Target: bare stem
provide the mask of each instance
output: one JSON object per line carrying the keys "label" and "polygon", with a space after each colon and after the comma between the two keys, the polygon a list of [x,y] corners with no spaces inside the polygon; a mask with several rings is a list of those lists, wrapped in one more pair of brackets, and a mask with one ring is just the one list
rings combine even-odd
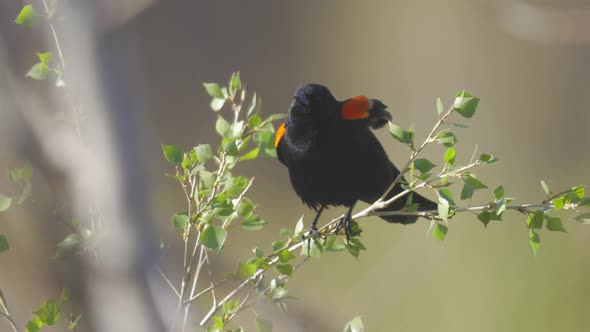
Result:
{"label": "bare stem", "polygon": [[4,317],[7,321],[11,327],[14,332],[19,332],[16,323],[8,310],[7,306],[8,305],[4,303],[4,298],[0,296],[0,308],[2,309],[0,312],[0,316]]}

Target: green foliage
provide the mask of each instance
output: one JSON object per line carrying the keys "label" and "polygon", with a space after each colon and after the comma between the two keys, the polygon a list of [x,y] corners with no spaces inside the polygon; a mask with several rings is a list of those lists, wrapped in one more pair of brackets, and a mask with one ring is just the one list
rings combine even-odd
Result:
{"label": "green foliage", "polygon": [[201,233],[200,242],[206,247],[220,252],[227,237],[227,231],[222,227],[214,225],[206,225]]}
{"label": "green foliage", "polygon": [[447,226],[437,222],[433,229],[432,234],[435,239],[440,240],[444,240],[448,231],[448,227]]}
{"label": "green foliage", "polygon": [[181,148],[177,146],[173,145],[163,145],[165,144],[161,145],[161,146],[166,160],[174,164],[180,164],[183,160],[183,152]]}
{"label": "green foliage", "polygon": [[27,5],[23,7],[14,21],[18,24],[24,26],[31,26],[35,24],[36,23],[36,19],[38,15],[35,10],[31,5]]}
{"label": "green foliage", "polygon": [[464,91],[460,91],[462,92],[457,93],[453,106],[453,111],[457,112],[462,116],[466,118],[470,118],[474,115],[480,99],[475,97]]}
{"label": "green foliage", "polygon": [[365,331],[364,325],[361,319],[361,316],[357,316],[354,318],[346,324],[343,330],[343,332],[361,332]]}
{"label": "green foliage", "polygon": [[395,139],[400,142],[408,145],[412,149],[414,149],[414,145],[413,141],[414,133],[413,129],[411,128],[407,131],[404,130],[398,126],[392,123],[389,124],[389,129],[391,136]]}

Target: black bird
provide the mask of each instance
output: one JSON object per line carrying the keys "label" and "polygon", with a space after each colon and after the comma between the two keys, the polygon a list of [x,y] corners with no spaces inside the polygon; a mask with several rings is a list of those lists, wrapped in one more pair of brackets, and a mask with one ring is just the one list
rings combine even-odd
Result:
{"label": "black bird", "polygon": [[[376,201],[386,190],[398,175],[399,171],[390,161],[384,149],[371,130],[381,128],[391,120],[391,115],[381,101],[360,96],[341,101],[335,99],[327,87],[317,84],[303,84],[296,89],[293,100],[290,105],[288,120],[279,127],[276,133],[275,142],[278,158],[288,168],[291,183],[296,193],[308,207],[317,212],[311,227],[311,233],[317,232],[317,223],[324,208],[328,206],[344,206],[349,208],[341,223],[345,224],[345,232],[348,240],[350,233],[350,223],[353,208],[359,200],[369,203]],[[437,204],[413,192],[413,203],[418,203],[421,210],[432,210],[437,208]],[[417,216],[381,216],[386,222],[408,224],[416,222]],[[396,201],[380,211],[399,211],[406,205],[406,198]],[[399,184],[386,197],[391,198],[403,190]]]}

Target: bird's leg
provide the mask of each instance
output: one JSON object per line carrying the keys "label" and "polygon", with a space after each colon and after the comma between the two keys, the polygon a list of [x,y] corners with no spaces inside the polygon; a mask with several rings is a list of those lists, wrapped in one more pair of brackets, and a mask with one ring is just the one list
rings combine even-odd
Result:
{"label": "bird's leg", "polygon": [[337,230],[344,226],[346,239],[348,244],[350,244],[351,230],[352,212],[355,206],[358,201],[354,201],[346,213],[343,218],[341,218],[337,226]]}
{"label": "bird's leg", "polygon": [[[313,239],[314,235],[318,233],[318,229],[317,226],[320,216],[322,212],[325,207],[326,206],[322,205],[317,212],[317,213],[310,227],[310,229],[308,235],[308,257],[310,253],[311,242]],[[304,241],[305,240],[305,236],[303,236]]]}

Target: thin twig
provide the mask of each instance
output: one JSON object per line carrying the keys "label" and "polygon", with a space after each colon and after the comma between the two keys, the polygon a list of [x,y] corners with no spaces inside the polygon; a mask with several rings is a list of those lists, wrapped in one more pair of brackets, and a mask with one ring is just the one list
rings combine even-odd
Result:
{"label": "thin twig", "polygon": [[[52,32],[53,38],[55,42],[56,48],[57,49],[61,64],[61,70],[63,71],[65,68],[65,64],[64,57],[62,51],[56,31],[52,22],[51,21],[52,17],[49,16],[53,14],[51,14],[50,11],[48,4],[47,6],[46,0],[42,0],[47,16],[48,14],[49,21],[48,19],[48,24]],[[57,6],[57,1],[56,4]]]}
{"label": "thin twig", "polygon": [[0,312],[0,316],[4,317],[7,321],[11,327],[14,332],[18,332],[17,324],[16,323],[7,308],[3,301],[0,301],[1,306],[3,310],[1,311]]}
{"label": "thin twig", "polygon": [[181,296],[167,276],[164,273],[159,266],[156,266],[156,269],[158,272],[168,285],[171,288],[178,298],[182,297]]}

